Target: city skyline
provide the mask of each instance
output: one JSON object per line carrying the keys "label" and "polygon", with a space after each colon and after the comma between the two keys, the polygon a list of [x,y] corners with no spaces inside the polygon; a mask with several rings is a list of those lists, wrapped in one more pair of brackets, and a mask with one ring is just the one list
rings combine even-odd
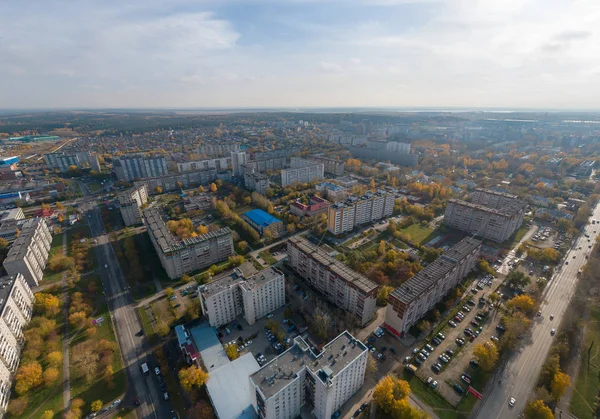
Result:
{"label": "city skyline", "polygon": [[85,108],[345,108],[419,108],[598,109],[593,93],[600,90],[597,21],[600,16],[600,6],[588,0],[548,4],[537,0],[488,1],[468,2],[460,0],[358,0],[350,2],[299,0],[285,2],[244,0],[191,2],[187,0],[135,2],[130,0],[126,6],[114,1],[69,3],[58,1],[5,5],[0,21],[0,52],[5,58],[0,65],[0,109]]}

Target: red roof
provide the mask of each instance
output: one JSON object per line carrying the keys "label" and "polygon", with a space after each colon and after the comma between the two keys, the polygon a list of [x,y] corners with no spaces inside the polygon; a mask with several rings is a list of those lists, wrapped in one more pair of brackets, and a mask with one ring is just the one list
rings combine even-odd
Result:
{"label": "red roof", "polygon": [[54,215],[54,210],[46,208],[44,208],[34,212],[34,216],[39,217],[50,217]]}

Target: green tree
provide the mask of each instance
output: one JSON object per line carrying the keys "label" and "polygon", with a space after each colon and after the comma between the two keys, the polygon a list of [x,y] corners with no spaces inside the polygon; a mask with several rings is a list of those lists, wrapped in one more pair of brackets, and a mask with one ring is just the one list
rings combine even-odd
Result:
{"label": "green tree", "polygon": [[102,409],[103,405],[103,402],[100,400],[96,400],[91,403],[91,408],[92,412],[97,412]]}

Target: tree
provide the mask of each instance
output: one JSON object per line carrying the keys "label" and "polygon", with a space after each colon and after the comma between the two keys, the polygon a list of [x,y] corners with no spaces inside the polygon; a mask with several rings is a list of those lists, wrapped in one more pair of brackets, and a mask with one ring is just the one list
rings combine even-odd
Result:
{"label": "tree", "polygon": [[296,226],[292,221],[291,223],[287,224],[286,228],[287,232],[291,234],[295,232],[296,230]]}
{"label": "tree", "polygon": [[49,353],[46,357],[48,364],[53,366],[56,367],[61,366],[63,363],[63,353],[60,351],[54,351]]}
{"label": "tree", "polygon": [[173,296],[174,294],[174,289],[171,287],[166,287],[164,291],[166,296],[169,298]]}
{"label": "tree", "polygon": [[156,331],[160,337],[165,337],[170,333],[170,329],[168,325],[165,321],[159,321],[156,328]]}
{"label": "tree", "polygon": [[477,358],[479,363],[481,367],[484,371],[489,371],[493,370],[498,360],[499,356],[498,350],[495,344],[491,342],[487,342],[482,344],[476,345],[473,350],[473,355]]}
{"label": "tree", "polygon": [[37,362],[34,361],[27,364],[20,366],[16,374],[16,381],[15,390],[18,395],[22,395],[29,391],[29,390],[38,386],[43,383],[42,370],[41,365]]}
{"label": "tree", "polygon": [[163,188],[160,186],[156,186],[154,189],[155,194],[162,194],[163,192]]}
{"label": "tree", "polygon": [[43,372],[43,380],[45,385],[49,387],[55,383],[59,376],[59,371],[58,369],[54,367],[50,367]]}
{"label": "tree", "polygon": [[0,249],[3,249],[7,247],[8,245],[8,241],[6,239],[2,238],[0,238]]}
{"label": "tree", "polygon": [[376,190],[376,184],[374,179],[371,179],[370,184],[370,190],[373,192],[377,191]]}
{"label": "tree", "polygon": [[571,384],[570,376],[565,373],[558,371],[554,376],[552,380],[550,388],[552,397],[554,398],[555,402],[558,402],[562,397],[568,388]]}
{"label": "tree", "polygon": [[385,254],[386,248],[386,242],[383,240],[381,240],[379,244],[377,252],[380,256]]}
{"label": "tree", "polygon": [[388,286],[381,286],[377,294],[377,300],[376,302],[378,306],[383,306],[387,305],[387,299],[389,295],[394,289],[394,287]]}
{"label": "tree", "polygon": [[54,412],[51,410],[48,410],[44,411],[40,418],[43,419],[53,419],[54,417]]}
{"label": "tree", "polygon": [[263,230],[263,237],[267,240],[272,240],[273,238],[273,234],[271,230],[267,228]]}
{"label": "tree", "polygon": [[27,407],[28,403],[28,401],[26,397],[20,397],[16,398],[12,398],[9,403],[7,409],[10,414],[14,416],[21,416],[24,412]]}
{"label": "tree", "polygon": [[201,369],[195,366],[191,366],[187,368],[182,368],[178,373],[179,379],[182,387],[185,391],[190,392],[194,387],[199,388],[206,383],[208,378],[208,374]]}
{"label": "tree", "polygon": [[192,281],[193,279],[192,277],[186,274],[185,274],[181,277],[181,281],[184,283],[188,283]]}
{"label": "tree", "polygon": [[237,243],[238,245],[239,250],[243,253],[245,253],[248,249],[248,245],[246,241],[241,241]]}
{"label": "tree", "polygon": [[367,363],[366,370],[368,374],[376,372],[378,368],[378,366],[377,362],[375,358],[371,356],[370,355],[367,359]]}
{"label": "tree", "polygon": [[234,360],[238,358],[239,358],[239,352],[237,351],[238,347],[237,344],[231,344],[233,345],[228,345],[226,349],[226,353],[230,360]]}
{"label": "tree", "polygon": [[214,182],[210,184],[210,191],[214,193],[217,191],[217,186]]}
{"label": "tree", "polygon": [[198,234],[202,234],[201,235],[209,233],[208,232],[208,228],[205,226],[201,224],[197,227],[197,230]]}
{"label": "tree", "polygon": [[551,410],[551,409],[546,406],[542,400],[536,400],[527,404],[524,413],[526,419],[554,419],[554,415]]}
{"label": "tree", "polygon": [[74,326],[79,328],[84,326],[88,320],[88,316],[86,312],[84,311],[78,311],[80,312],[75,312],[69,315],[69,323]]}
{"label": "tree", "polygon": [[528,313],[532,311],[535,307],[535,303],[533,299],[528,295],[522,294],[515,297],[508,301],[507,306],[510,308],[517,309],[523,312]]}
{"label": "tree", "polygon": [[100,400],[96,400],[91,403],[91,408],[92,412],[97,412],[102,409],[103,405],[103,402]]}
{"label": "tree", "polygon": [[406,381],[387,375],[380,380],[375,389],[373,396],[374,401],[378,408],[381,410],[385,417],[419,419],[423,419],[429,417],[425,413],[409,405],[408,401],[408,397],[410,393],[410,386]]}

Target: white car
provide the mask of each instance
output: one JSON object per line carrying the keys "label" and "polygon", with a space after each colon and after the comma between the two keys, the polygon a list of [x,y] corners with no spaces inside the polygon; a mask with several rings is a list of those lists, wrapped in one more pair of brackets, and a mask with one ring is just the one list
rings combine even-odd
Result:
{"label": "white car", "polygon": [[269,319],[273,317],[274,315],[271,313],[266,316],[268,319]]}
{"label": "white car", "polygon": [[169,400],[169,396],[167,392],[166,391],[163,395],[165,401]]}
{"label": "white car", "polygon": [[108,269],[108,265],[106,263],[104,266],[105,269]]}
{"label": "white car", "polygon": [[160,369],[157,367],[155,367],[155,373],[156,375],[160,375]]}
{"label": "white car", "polygon": [[516,401],[515,398],[511,397],[509,401],[509,406],[512,407],[514,406]]}

